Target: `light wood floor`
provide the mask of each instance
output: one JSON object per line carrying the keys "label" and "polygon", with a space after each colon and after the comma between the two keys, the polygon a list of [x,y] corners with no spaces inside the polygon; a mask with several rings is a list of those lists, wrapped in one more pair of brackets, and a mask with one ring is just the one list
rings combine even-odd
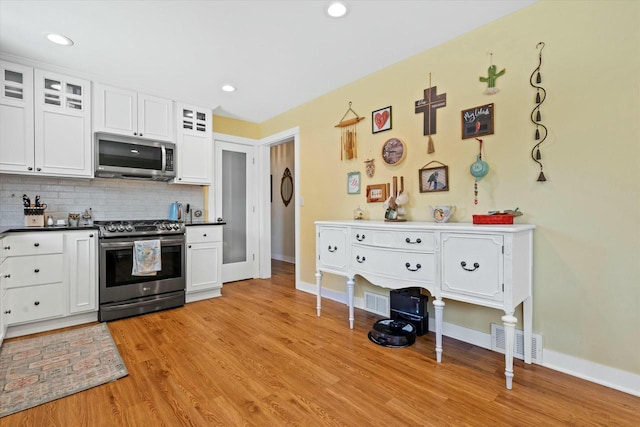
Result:
{"label": "light wood floor", "polygon": [[294,289],[293,265],[274,261],[272,280],[251,280],[225,284],[221,298],[192,303],[182,308],[110,322],[109,327],[129,371],[129,377],[0,419],[0,426],[284,426],[367,426],[472,425],[477,426],[636,425],[640,417],[640,399],[623,393],[538,366],[516,361],[513,391],[505,390],[502,355],[445,337],[443,363],[435,363],[433,332],[419,338],[413,346],[400,349],[381,347],[370,342],[366,335],[378,317],[357,309],[355,329],[349,330],[346,305],[323,299],[323,315],[316,318],[315,296]]}

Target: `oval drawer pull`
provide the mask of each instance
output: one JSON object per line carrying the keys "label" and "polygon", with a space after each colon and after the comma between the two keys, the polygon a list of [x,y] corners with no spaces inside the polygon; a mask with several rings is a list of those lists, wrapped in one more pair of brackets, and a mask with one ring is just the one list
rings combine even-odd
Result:
{"label": "oval drawer pull", "polygon": [[356,255],[356,260],[358,263],[362,263],[366,261],[366,257],[361,257],[358,255],[357,257]]}
{"label": "oval drawer pull", "polygon": [[36,247],[39,247],[41,245],[38,243],[34,243],[35,248]]}
{"label": "oval drawer pull", "polygon": [[358,234],[356,236],[356,240],[360,241],[358,242],[364,241],[364,240],[366,236],[363,233],[362,235]]}
{"label": "oval drawer pull", "polygon": [[410,263],[406,263],[405,266],[407,270],[412,271],[417,271],[421,269],[421,264],[416,264],[416,266],[415,268],[411,268],[411,264]]}
{"label": "oval drawer pull", "polygon": [[411,240],[408,236],[405,240],[406,243],[411,244],[420,244],[422,242],[420,238],[418,238],[414,241],[411,241]]}
{"label": "oval drawer pull", "polygon": [[333,249],[329,244],[328,248],[329,252],[336,252],[337,248],[337,246],[333,246]]}
{"label": "oval drawer pull", "polygon": [[35,269],[34,271],[35,273],[39,273],[40,271],[40,269]]}
{"label": "oval drawer pull", "polygon": [[41,303],[39,301],[35,301],[34,304],[36,306],[37,306]]}
{"label": "oval drawer pull", "polygon": [[474,271],[480,267],[479,263],[477,263],[477,262],[473,264],[474,268],[466,268],[466,264],[467,265],[465,261],[462,261],[461,263],[461,267],[466,271]]}

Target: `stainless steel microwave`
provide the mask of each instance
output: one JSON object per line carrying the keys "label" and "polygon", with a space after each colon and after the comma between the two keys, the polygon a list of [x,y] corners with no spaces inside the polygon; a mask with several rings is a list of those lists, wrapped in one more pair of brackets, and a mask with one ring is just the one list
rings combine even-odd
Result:
{"label": "stainless steel microwave", "polygon": [[169,181],[176,177],[175,164],[175,156],[176,150],[175,143],[151,140],[104,133],[95,133],[95,177],[133,179],[143,179],[159,181]]}

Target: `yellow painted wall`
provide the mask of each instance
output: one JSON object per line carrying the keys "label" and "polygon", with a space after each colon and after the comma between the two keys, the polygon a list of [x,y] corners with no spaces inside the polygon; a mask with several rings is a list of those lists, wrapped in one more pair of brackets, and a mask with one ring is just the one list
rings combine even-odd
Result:
{"label": "yellow painted wall", "polygon": [[[393,176],[403,176],[410,196],[409,217],[414,220],[429,220],[428,205],[457,204],[456,222],[470,222],[472,213],[519,207],[526,214],[515,221],[537,224],[534,240],[534,332],[542,334],[544,348],[630,372],[640,374],[640,202],[640,2],[636,1],[544,1],[366,77],[259,125],[261,138],[294,127],[300,127],[300,189],[306,203],[301,209],[301,259],[296,261],[303,281],[314,284],[315,252],[314,220],[349,219],[358,204],[366,209],[371,219],[383,219],[382,204],[366,204],[364,195],[346,195],[346,176],[349,171],[362,171],[362,185],[390,182]],[[461,140],[460,110],[488,103],[495,103],[495,135],[486,136],[484,157],[492,170],[479,184],[479,204],[473,205],[473,180],[467,171],[479,148],[474,140]],[[530,157],[534,130],[529,118],[536,92],[529,84],[529,76],[538,63],[536,44],[544,40],[542,76],[548,97],[542,108],[543,123],[549,127],[549,138],[542,151],[547,183],[536,182],[539,170]],[[421,98],[430,73],[439,93],[447,93],[447,106],[437,112],[436,154],[427,155],[421,115],[414,114],[414,101]],[[500,323],[500,312],[448,301],[444,314],[445,321],[488,332],[490,322]],[[340,133],[335,127],[350,103],[365,120],[358,127],[359,159],[340,162]],[[451,191],[432,194],[418,192],[418,169],[433,159],[449,165]],[[397,167],[383,165],[380,152],[383,142],[392,136],[405,140],[409,156]],[[498,81],[499,94],[484,96],[485,85],[477,77],[486,75],[491,50],[494,64],[508,70]],[[393,107],[393,130],[371,134],[371,112],[389,105]],[[365,177],[363,160],[375,157],[377,169],[373,179]],[[326,275],[325,286],[344,292],[344,279]],[[357,295],[368,285],[358,278]]]}
{"label": "yellow painted wall", "polygon": [[214,115],[213,116],[213,131],[219,133],[238,136],[247,138],[256,139],[260,139],[260,126],[257,124],[244,121],[223,116]]}

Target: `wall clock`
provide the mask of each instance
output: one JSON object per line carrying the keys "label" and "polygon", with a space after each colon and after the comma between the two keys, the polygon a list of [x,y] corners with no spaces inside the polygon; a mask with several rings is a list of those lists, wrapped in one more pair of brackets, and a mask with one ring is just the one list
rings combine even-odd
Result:
{"label": "wall clock", "polygon": [[389,165],[395,165],[400,163],[404,158],[406,154],[406,147],[403,141],[397,138],[391,138],[384,143],[382,149],[382,157],[384,162]]}

